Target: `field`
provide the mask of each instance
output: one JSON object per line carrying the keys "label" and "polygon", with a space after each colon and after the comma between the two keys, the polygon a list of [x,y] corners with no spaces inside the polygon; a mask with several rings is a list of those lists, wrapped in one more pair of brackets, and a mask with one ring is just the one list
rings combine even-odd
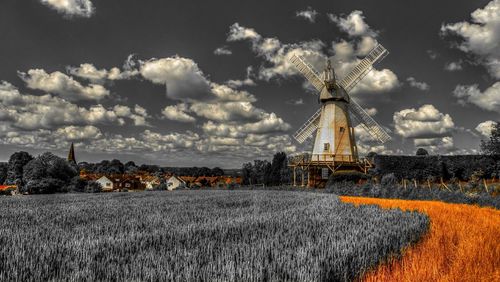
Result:
{"label": "field", "polygon": [[448,204],[440,202],[395,200],[353,197],[342,197],[343,201],[359,204],[376,204],[386,208],[398,207],[402,209],[418,210],[429,215],[431,220],[431,231],[421,243],[406,252],[402,260],[396,260],[378,268],[364,277],[364,281],[500,281],[500,211],[489,208],[481,208],[476,206],[459,204]]}
{"label": "field", "polygon": [[265,191],[177,191],[172,193],[164,192],[42,195],[0,198],[0,281],[57,280],[135,280],[218,280],[231,281],[266,280],[279,281],[288,280],[311,281],[325,280],[346,281],[359,277],[381,263],[399,256],[401,251],[419,240],[428,231],[429,221],[427,216],[414,212],[404,212],[400,210],[386,210],[373,205],[359,207],[341,202],[336,195],[320,193]]}

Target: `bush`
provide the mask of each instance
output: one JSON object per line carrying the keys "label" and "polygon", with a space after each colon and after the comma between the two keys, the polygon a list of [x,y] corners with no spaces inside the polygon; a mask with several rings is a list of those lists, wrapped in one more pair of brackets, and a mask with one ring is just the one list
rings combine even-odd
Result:
{"label": "bush", "polygon": [[329,176],[327,183],[342,182],[348,182],[359,183],[359,181],[364,180],[370,179],[370,176],[366,174],[356,171],[348,171],[346,172],[336,172]]}
{"label": "bush", "polygon": [[88,181],[86,184],[84,191],[84,192],[91,193],[97,193],[102,192],[102,187],[98,182],[92,181]]}

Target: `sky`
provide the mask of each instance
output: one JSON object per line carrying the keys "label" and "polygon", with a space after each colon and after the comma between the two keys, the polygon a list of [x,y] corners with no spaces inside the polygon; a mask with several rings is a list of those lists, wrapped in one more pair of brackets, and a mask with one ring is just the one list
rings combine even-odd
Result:
{"label": "sky", "polygon": [[77,161],[97,162],[104,159],[115,159],[167,166],[200,166],[238,168],[244,163],[258,159],[270,159],[275,152],[282,151],[291,154],[312,151],[312,138],[300,145],[291,136],[320,106],[312,88],[288,61],[293,54],[301,55],[320,72],[328,57],[341,80],[376,44],[381,44],[391,52],[349,93],[393,137],[389,143],[379,145],[359,124],[355,127],[358,149],[362,155],[372,151],[382,154],[413,154],[420,146],[435,154],[478,154],[480,141],[488,138],[492,123],[500,119],[500,0],[453,1],[453,4],[433,1],[286,1],[242,1],[22,0],[2,0],[0,6],[0,161],[6,161],[13,152],[23,150],[35,155],[48,150],[65,157],[71,143],[75,144]]}

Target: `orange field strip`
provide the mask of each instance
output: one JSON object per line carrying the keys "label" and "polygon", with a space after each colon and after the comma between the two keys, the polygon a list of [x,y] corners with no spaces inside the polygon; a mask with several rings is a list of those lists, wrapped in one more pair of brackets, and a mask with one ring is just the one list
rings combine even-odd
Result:
{"label": "orange field strip", "polygon": [[380,266],[363,277],[363,281],[500,281],[500,211],[490,208],[482,208],[475,206],[460,204],[452,204],[430,201],[416,201],[351,197],[341,197],[342,201],[357,204],[377,204],[384,208],[393,208],[398,207],[404,210],[417,210],[428,214],[431,220],[431,229],[428,235],[421,242],[405,251],[402,259],[389,262]]}

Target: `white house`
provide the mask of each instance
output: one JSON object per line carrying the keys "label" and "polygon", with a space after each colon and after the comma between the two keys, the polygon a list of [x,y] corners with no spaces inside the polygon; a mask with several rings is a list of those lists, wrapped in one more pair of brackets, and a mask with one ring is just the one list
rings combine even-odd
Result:
{"label": "white house", "polygon": [[186,182],[180,178],[176,176],[173,176],[169,178],[167,182],[167,189],[170,191],[180,188],[182,188],[186,187]]}
{"label": "white house", "polygon": [[103,176],[97,180],[95,181],[101,185],[103,191],[109,191],[113,190],[113,183],[110,179],[105,176]]}

